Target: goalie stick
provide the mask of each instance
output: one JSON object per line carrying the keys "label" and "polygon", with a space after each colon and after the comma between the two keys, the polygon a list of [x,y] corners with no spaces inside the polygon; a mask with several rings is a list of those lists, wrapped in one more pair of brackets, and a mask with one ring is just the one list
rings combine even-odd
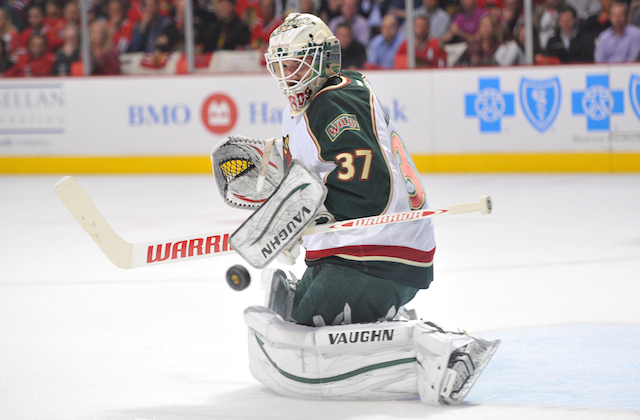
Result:
{"label": "goalie stick", "polygon": [[269,165],[271,152],[272,147],[276,139],[272,138],[265,141],[265,145],[259,173],[258,178],[257,176],[256,190],[258,193],[261,192],[264,185],[264,182],[266,177],[266,173]]}
{"label": "goalie stick", "polygon": [[[187,236],[165,240],[137,243],[128,242],[116,233],[72,176],[65,176],[56,183],[54,189],[60,199],[70,212],[114,265],[124,269],[151,266],[166,263],[179,262],[201,258],[213,257],[235,253],[227,241],[232,231]],[[476,202],[455,205],[440,209],[428,209],[348,220],[309,227],[303,231],[303,235],[309,235],[395,223],[424,219],[442,215],[463,213],[479,211],[483,214],[490,214],[492,206],[490,196],[484,196]]]}

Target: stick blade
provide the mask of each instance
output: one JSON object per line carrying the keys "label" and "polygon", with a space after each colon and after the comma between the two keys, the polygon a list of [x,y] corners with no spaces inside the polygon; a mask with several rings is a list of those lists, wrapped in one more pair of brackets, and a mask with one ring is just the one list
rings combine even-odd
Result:
{"label": "stick blade", "polygon": [[54,187],[55,192],[66,207],[78,222],[96,243],[107,257],[117,266],[124,269],[132,268],[133,244],[122,239],[111,227],[87,195],[72,176],[65,176],[58,181]]}

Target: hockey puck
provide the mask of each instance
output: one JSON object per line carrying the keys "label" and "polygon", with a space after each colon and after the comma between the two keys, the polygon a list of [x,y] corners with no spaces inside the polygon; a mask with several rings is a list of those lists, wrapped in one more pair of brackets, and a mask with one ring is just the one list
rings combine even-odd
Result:
{"label": "hockey puck", "polygon": [[238,291],[244,290],[246,288],[250,285],[251,277],[248,271],[244,266],[240,265],[234,265],[228,269],[226,275],[226,279],[230,287],[235,290]]}

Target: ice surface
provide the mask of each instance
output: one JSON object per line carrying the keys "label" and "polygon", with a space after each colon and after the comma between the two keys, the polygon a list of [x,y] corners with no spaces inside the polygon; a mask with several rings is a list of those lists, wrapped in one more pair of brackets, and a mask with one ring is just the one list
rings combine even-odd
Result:
{"label": "ice surface", "polygon": [[[438,247],[435,263],[436,279],[429,290],[420,292],[412,304],[420,316],[450,329],[458,329],[504,341],[462,406],[433,408],[416,401],[380,402],[341,402],[292,400],[275,394],[249,376],[246,346],[246,328],[241,317],[245,307],[263,302],[258,272],[252,269],[253,283],[245,292],[234,292],[223,281],[227,267],[242,262],[237,255],[124,271],[113,266],[57,199],[52,187],[61,176],[0,176],[0,418],[4,420],[139,419],[175,420],[208,419],[520,419],[640,419],[640,175],[424,175],[423,180],[432,208],[476,200],[482,195],[491,194],[495,206],[493,215],[468,214],[435,218]],[[248,213],[223,205],[211,176],[75,176],[118,234],[135,242],[238,227]],[[294,271],[304,270],[300,262]]]}

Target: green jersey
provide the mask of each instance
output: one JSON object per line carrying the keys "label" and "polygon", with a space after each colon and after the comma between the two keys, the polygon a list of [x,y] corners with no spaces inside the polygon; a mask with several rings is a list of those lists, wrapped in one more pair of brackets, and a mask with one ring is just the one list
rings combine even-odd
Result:
{"label": "green jersey", "polygon": [[[329,192],[324,206],[339,220],[396,213],[427,208],[427,199],[416,168],[397,131],[363,75],[353,71],[345,71],[342,75],[331,78],[318,93],[304,113],[292,117],[286,109],[283,120],[284,148],[285,158],[299,159],[324,180]],[[390,224],[348,231],[316,235],[304,238],[307,264],[311,266],[326,261],[357,267],[382,278],[394,280],[410,286],[424,288],[428,286],[432,278],[432,264],[435,247],[432,221],[427,219],[396,224]]]}

